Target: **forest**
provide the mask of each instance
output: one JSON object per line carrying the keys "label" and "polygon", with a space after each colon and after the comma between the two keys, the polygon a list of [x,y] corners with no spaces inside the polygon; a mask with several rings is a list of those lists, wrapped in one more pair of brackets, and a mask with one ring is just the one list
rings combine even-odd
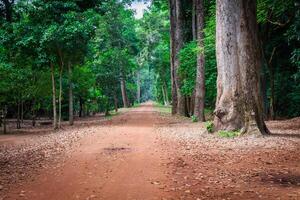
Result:
{"label": "forest", "polygon": [[[226,44],[218,43],[218,38],[230,41],[230,38],[221,38],[225,33],[234,31],[225,25],[225,30],[216,31],[221,24],[217,24],[216,1],[190,1],[183,3],[178,2],[154,1],[141,19],[135,19],[133,10],[128,9],[129,1],[34,1],[1,1],[1,61],[0,104],[3,118],[16,118],[16,127],[21,128],[24,119],[31,119],[34,127],[36,118],[47,117],[53,119],[53,128],[58,129],[63,121],[68,119],[71,126],[75,116],[81,117],[99,112],[108,112],[119,107],[128,107],[150,99],[167,105],[172,103],[172,113],[196,118],[204,122],[204,109],[239,121],[242,116],[228,116],[222,112],[235,112],[231,110],[240,101],[247,104],[238,109],[255,109],[246,106],[255,102],[249,102],[255,95],[262,99],[258,109],[263,119],[289,118],[300,116],[299,21],[299,1],[278,1],[259,0],[252,17],[255,22],[251,27],[257,32],[249,42],[254,45],[256,55],[248,61],[251,68],[255,67],[256,80],[241,80],[237,77],[229,86],[245,83],[241,88],[235,88],[238,99],[221,94],[225,86],[217,86],[217,55],[219,55],[219,65],[224,65],[225,70],[240,57],[225,61],[223,57],[227,58],[230,50],[223,52]],[[259,82],[255,89],[258,94],[243,97],[242,91],[254,89],[243,87],[251,86]],[[232,51],[243,51],[237,45]],[[241,129],[241,124],[237,125],[232,129]],[[254,59],[257,66],[252,66]],[[225,83],[218,79],[218,84]],[[219,79],[222,77],[219,69]]]}
{"label": "forest", "polygon": [[[27,159],[29,163],[36,163],[28,158],[32,149],[31,144],[40,145],[35,152],[52,151],[49,157],[64,154],[56,152],[54,145],[59,145],[61,149],[66,149],[78,140],[88,141],[87,132],[100,133],[93,136],[104,152],[110,151],[109,156],[121,150],[121,155],[132,152],[124,146],[127,140],[130,145],[130,138],[142,138],[140,144],[147,150],[147,145],[156,143],[154,131],[148,127],[155,126],[163,142],[169,145],[170,141],[165,135],[178,131],[183,127],[186,134],[173,134],[180,138],[178,149],[186,145],[198,152],[208,148],[212,151],[216,150],[236,148],[240,146],[255,149],[255,144],[261,147],[260,151],[251,158],[253,162],[273,157],[274,168],[278,169],[281,164],[280,157],[287,156],[286,169],[299,173],[299,158],[295,158],[299,153],[300,117],[300,0],[219,0],[213,1],[205,0],[6,0],[0,0],[0,170],[6,168],[8,172],[0,173],[0,177],[6,181],[0,183],[0,195],[4,191],[3,199],[16,199],[3,189],[13,181],[4,174],[11,174],[9,166],[17,166]],[[101,199],[102,194],[115,194],[102,199],[123,199],[114,192],[121,190],[120,195],[132,192],[132,196],[125,199],[149,199],[155,191],[151,189],[142,188],[146,196],[135,196],[134,191],[120,189],[120,185],[111,183],[113,188],[86,197],[68,196],[74,190],[70,188],[57,196],[31,196],[30,199]],[[224,192],[218,196],[217,187],[213,193],[199,191],[194,193],[185,188],[183,192],[185,197],[175,195],[172,199],[204,199],[205,194],[208,199],[257,199],[261,194],[236,197]],[[299,199],[300,174],[287,178],[281,177],[277,179],[290,184],[291,199]],[[267,195],[265,199],[284,198],[285,190],[278,187],[275,194],[266,189],[259,193]],[[186,166],[180,151],[169,147],[169,152],[175,152],[179,160],[175,162],[175,168]],[[15,156],[7,155],[21,147],[24,141],[25,146],[30,143],[27,154],[18,152]],[[200,147],[192,147],[186,137],[197,137],[194,141],[200,142]],[[138,131],[146,133],[142,136],[131,134],[132,125]],[[98,137],[106,132],[116,136],[103,136],[103,145]],[[138,179],[135,188],[142,187],[144,181]],[[130,165],[146,167],[137,160]],[[223,158],[206,158],[211,165],[211,159],[220,162]],[[17,198],[25,197],[25,193],[17,191]],[[152,185],[162,185],[161,181],[150,181]],[[47,156],[42,156],[41,163],[48,162]],[[268,157],[256,158],[269,151]],[[152,153],[159,158],[164,153]],[[189,136],[199,130],[198,136]],[[32,185],[26,190],[33,190],[36,186]],[[244,154],[239,152],[237,157],[242,158]],[[48,137],[44,141],[37,136]],[[141,16],[137,17],[137,12],[143,12]],[[167,130],[160,130],[161,126],[165,126]],[[159,147],[152,146],[150,152]],[[16,177],[20,177],[20,172],[16,171]],[[54,143],[45,145],[46,140]],[[192,166],[201,166],[193,162]],[[258,174],[263,180],[268,179]],[[132,136],[121,136],[127,133]],[[199,134],[204,136],[201,141]],[[124,126],[124,130],[117,126]],[[90,146],[97,145],[91,142]],[[139,10],[134,9],[135,4]],[[286,146],[286,151],[281,151]]]}

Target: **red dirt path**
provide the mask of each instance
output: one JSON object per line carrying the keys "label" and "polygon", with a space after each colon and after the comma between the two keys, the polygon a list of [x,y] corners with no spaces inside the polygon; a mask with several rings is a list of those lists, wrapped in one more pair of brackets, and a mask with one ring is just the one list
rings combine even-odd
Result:
{"label": "red dirt path", "polygon": [[[75,147],[69,155],[63,155],[60,163],[50,164],[51,167],[38,171],[32,180],[24,180],[15,185],[11,186],[2,199],[12,200],[17,199],[40,200],[65,200],[80,199],[84,200],[99,199],[115,200],[190,199],[198,200],[203,199],[291,199],[296,200],[300,199],[300,163],[299,138],[294,136],[291,140],[278,138],[274,140],[273,138],[250,138],[233,140],[229,139],[222,139],[204,135],[199,138],[199,133],[191,134],[194,130],[201,130],[202,124],[178,120],[168,116],[162,117],[155,110],[152,104],[146,104],[124,113],[101,125],[82,128],[90,133],[79,140],[80,145]],[[286,142],[277,148],[277,140]],[[269,143],[265,148],[261,141]],[[184,133],[179,131],[188,131],[190,135]],[[269,181],[274,185],[266,185]],[[191,142],[185,137],[191,137]],[[283,180],[282,184],[276,182]]]}

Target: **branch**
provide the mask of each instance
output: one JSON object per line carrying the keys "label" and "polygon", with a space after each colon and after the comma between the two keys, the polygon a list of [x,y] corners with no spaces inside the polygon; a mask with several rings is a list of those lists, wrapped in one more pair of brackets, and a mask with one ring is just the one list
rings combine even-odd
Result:
{"label": "branch", "polygon": [[267,20],[269,23],[280,26],[281,27],[283,27],[287,25],[291,20],[291,18],[290,18],[284,23],[278,22],[274,22],[268,19]]}

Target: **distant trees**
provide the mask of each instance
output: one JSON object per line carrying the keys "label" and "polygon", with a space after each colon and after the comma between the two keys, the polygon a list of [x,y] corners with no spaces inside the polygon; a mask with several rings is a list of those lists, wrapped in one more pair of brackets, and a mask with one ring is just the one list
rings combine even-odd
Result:
{"label": "distant trees", "polygon": [[135,35],[135,21],[132,10],[127,9],[127,2],[121,2],[113,0],[88,2],[84,1],[53,1],[36,0],[32,1],[0,1],[0,72],[1,76],[0,85],[0,109],[8,108],[7,117],[17,118],[18,129],[23,119],[32,118],[33,126],[38,115],[52,117],[54,129],[60,128],[62,120],[68,119],[71,126],[74,122],[74,114],[83,116],[102,111],[108,111],[113,107],[117,110],[122,91],[125,92],[126,98],[125,107],[133,103],[136,92],[132,84],[134,83],[133,72],[136,68],[135,57],[138,52],[137,45],[137,39]]}

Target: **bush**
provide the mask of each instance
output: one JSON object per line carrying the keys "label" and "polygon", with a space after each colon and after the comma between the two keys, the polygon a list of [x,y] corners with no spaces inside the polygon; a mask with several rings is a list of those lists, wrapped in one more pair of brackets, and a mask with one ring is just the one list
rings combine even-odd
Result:
{"label": "bush", "polygon": [[207,121],[206,123],[205,121],[205,126],[206,130],[210,133],[212,133],[214,128],[214,125],[212,121]]}
{"label": "bush", "polygon": [[193,115],[194,116],[191,116],[192,123],[193,122],[198,122],[198,118],[197,117]]}

